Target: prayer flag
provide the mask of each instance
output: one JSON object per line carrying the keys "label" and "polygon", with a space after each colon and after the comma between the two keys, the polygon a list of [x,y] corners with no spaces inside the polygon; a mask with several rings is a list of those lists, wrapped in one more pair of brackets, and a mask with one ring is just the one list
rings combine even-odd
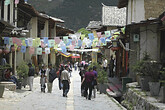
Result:
{"label": "prayer flag", "polygon": [[94,35],[95,34],[91,33],[89,34],[88,35],[89,39],[93,41],[94,37]]}
{"label": "prayer flag", "polygon": [[37,48],[37,49],[36,53],[37,51],[37,55],[42,55],[42,48]]}
{"label": "prayer flag", "polygon": [[99,39],[102,41],[100,42],[105,43],[105,37],[103,37]]}
{"label": "prayer flag", "polygon": [[68,41],[68,36],[64,36],[66,37],[63,37],[63,40],[66,45]]}
{"label": "prayer flag", "polygon": [[61,42],[61,39],[58,37],[53,38],[55,39],[55,43],[58,44]]}
{"label": "prayer flag", "polygon": [[97,32],[98,39],[99,38],[101,37],[101,32]]}
{"label": "prayer flag", "polygon": [[22,46],[26,46],[25,40],[22,41]]}
{"label": "prayer flag", "polygon": [[4,44],[9,44],[9,37],[4,37]]}
{"label": "prayer flag", "polygon": [[111,36],[111,32],[110,31],[106,31],[104,32],[106,37],[110,37]]}
{"label": "prayer flag", "polygon": [[82,41],[80,40],[78,40],[78,46],[81,47],[82,45]]}
{"label": "prayer flag", "polygon": [[28,38],[28,44],[30,47],[33,46],[33,39],[32,38]]}
{"label": "prayer flag", "polygon": [[10,4],[10,0],[5,0],[5,5],[9,5]]}
{"label": "prayer flag", "polygon": [[19,2],[19,0],[15,0],[15,4],[18,4]]}
{"label": "prayer flag", "polygon": [[28,45],[28,40],[26,38],[25,43],[27,47]]}
{"label": "prayer flag", "polygon": [[44,44],[48,44],[48,37],[44,37]]}
{"label": "prayer flag", "polygon": [[85,38],[85,34],[82,34],[81,36],[81,40],[83,40]]}
{"label": "prayer flag", "polygon": [[45,46],[43,41],[41,41],[41,47],[44,48]]}
{"label": "prayer flag", "polygon": [[55,43],[55,41],[53,40],[48,40],[49,44],[49,47],[54,47]]}
{"label": "prayer flag", "polygon": [[30,47],[29,50],[29,54],[34,54],[35,50],[35,48],[34,47]]}
{"label": "prayer flag", "polygon": [[61,49],[62,49],[62,53],[66,53],[67,51],[66,46],[62,46]]}
{"label": "prayer flag", "polygon": [[50,54],[50,48],[45,48],[45,54]]}
{"label": "prayer flag", "polygon": [[12,38],[9,38],[9,45],[13,45],[13,41]]}
{"label": "prayer flag", "polygon": [[70,45],[70,47],[69,47],[71,51],[73,51],[75,46],[74,45]]}
{"label": "prayer flag", "polygon": [[21,46],[21,52],[24,53],[26,52],[26,46]]}

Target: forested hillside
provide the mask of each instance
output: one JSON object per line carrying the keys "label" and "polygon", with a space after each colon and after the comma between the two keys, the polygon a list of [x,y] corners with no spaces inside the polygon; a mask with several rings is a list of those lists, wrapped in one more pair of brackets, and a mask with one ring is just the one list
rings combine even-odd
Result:
{"label": "forested hillside", "polygon": [[117,5],[118,1],[119,0],[28,0],[28,3],[32,4],[38,11],[43,11],[52,16],[57,17],[62,19],[66,22],[65,25],[67,27],[76,31],[79,29],[88,25],[89,21],[93,20],[97,20],[101,21],[102,11],[102,4],[100,3],[104,3],[106,5],[113,6]]}

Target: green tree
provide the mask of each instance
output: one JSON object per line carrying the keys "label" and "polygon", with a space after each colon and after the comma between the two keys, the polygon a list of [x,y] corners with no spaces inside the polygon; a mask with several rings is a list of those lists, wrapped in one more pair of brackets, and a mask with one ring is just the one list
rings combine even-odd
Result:
{"label": "green tree", "polygon": [[82,28],[78,30],[78,33],[85,34],[86,38],[87,37],[89,33],[92,33],[84,28]]}

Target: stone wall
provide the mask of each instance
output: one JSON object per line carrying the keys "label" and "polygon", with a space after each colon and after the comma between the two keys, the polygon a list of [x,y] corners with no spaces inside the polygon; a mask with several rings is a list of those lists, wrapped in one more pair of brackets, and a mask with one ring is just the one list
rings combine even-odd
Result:
{"label": "stone wall", "polygon": [[165,104],[163,103],[159,103],[159,101],[155,98],[154,97],[150,97],[149,92],[145,92],[140,90],[142,89],[138,88],[138,86],[137,82],[133,82],[135,83],[131,83],[127,84],[127,88],[128,88],[126,93],[125,93],[123,97],[125,99],[121,102],[123,106],[124,106],[129,110],[164,110],[165,108]]}
{"label": "stone wall", "polygon": [[151,17],[154,18],[158,18],[160,14],[162,14],[165,10],[165,1],[163,0],[144,0],[145,5],[144,3],[145,11],[145,17],[146,19]]}

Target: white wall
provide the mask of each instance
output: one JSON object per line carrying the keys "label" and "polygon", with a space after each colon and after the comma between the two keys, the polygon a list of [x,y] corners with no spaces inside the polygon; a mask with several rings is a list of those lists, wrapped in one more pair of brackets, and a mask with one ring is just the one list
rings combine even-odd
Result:
{"label": "white wall", "polygon": [[157,28],[157,25],[148,25],[150,26],[140,28],[140,32],[141,30],[140,35],[140,58],[141,60],[144,56],[144,53],[147,52],[153,60],[158,60],[159,58],[159,50],[158,46],[159,48],[158,33],[156,32]]}
{"label": "white wall", "polygon": [[131,24],[132,21],[136,22],[140,22],[140,21],[145,19],[145,13],[144,4],[144,0],[129,0],[128,4],[128,8],[127,6],[128,10],[127,14],[128,12],[127,20],[127,24]]}

